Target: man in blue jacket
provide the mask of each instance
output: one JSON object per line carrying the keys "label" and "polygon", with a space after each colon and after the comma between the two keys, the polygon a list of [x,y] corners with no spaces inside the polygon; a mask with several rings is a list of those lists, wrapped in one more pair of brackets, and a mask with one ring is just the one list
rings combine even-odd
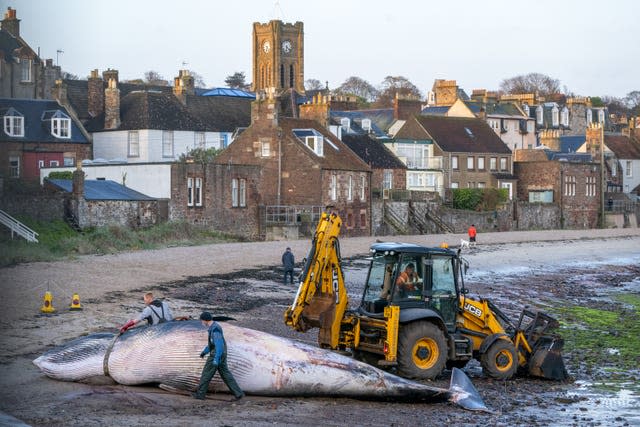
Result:
{"label": "man in blue jacket", "polygon": [[208,344],[201,353],[199,357],[204,358],[208,353],[208,357],[203,368],[199,385],[195,393],[192,394],[194,398],[204,400],[210,381],[218,370],[221,378],[233,394],[234,400],[238,400],[244,397],[244,394],[236,382],[227,365],[227,351],[222,329],[218,323],[214,321],[210,312],[203,312],[200,316],[201,323],[208,328]]}

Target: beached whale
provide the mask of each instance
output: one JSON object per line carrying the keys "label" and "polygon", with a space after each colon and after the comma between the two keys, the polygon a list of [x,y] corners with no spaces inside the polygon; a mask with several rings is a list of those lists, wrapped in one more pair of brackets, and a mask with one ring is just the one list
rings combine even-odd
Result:
{"label": "beached whale", "polygon": [[[462,371],[454,369],[449,390],[438,388],[401,378],[367,364],[337,353],[267,333],[223,323],[222,325],[228,348],[228,365],[240,387],[248,394],[268,396],[342,396],[363,399],[381,399],[434,402],[451,401],[471,410],[488,410],[475,388]],[[132,329],[119,336],[108,333],[99,333],[78,338],[35,359],[34,363],[50,378],[67,381],[86,381],[98,376],[111,376],[118,384],[133,385],[154,383],[192,392],[198,384],[204,361],[199,355],[207,340],[207,329],[198,321],[176,321],[143,328]],[[228,391],[217,375],[210,384],[210,391]]]}

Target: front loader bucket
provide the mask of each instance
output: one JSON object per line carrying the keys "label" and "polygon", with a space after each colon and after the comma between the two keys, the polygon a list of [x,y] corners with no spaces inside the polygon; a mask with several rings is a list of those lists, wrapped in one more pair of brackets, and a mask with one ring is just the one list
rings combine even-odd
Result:
{"label": "front loader bucket", "polygon": [[539,338],[532,355],[528,363],[529,373],[530,375],[553,380],[565,380],[568,375],[562,357],[562,349],[565,341],[559,336],[552,336],[546,335]]}

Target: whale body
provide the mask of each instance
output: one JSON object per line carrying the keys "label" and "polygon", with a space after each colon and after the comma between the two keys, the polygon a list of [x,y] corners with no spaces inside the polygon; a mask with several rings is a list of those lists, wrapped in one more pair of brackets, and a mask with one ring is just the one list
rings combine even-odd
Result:
{"label": "whale body", "polygon": [[[450,389],[438,388],[403,378],[338,353],[263,332],[224,323],[222,327],[227,345],[228,365],[240,387],[248,394],[268,396],[341,396],[362,399],[376,399],[432,402],[451,401],[469,410],[487,410],[478,392],[463,372],[453,368]],[[119,335],[108,333],[97,333],[78,338],[45,353],[33,361],[43,373],[53,379],[68,381],[85,381],[94,377],[109,376],[118,383],[126,385],[157,384],[180,390],[193,391],[198,384],[205,360],[198,357],[207,342],[207,329],[198,321],[173,321],[143,328],[136,328]],[[208,389],[214,392],[227,392],[226,388],[217,374]]]}

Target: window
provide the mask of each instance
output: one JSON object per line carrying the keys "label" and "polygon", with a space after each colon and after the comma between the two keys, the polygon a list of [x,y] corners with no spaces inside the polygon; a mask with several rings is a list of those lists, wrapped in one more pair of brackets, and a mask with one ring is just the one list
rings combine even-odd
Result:
{"label": "window", "polygon": [[194,196],[193,198],[195,206],[202,206],[202,178],[195,178],[195,183]]}
{"label": "window", "polygon": [[507,171],[507,158],[505,157],[501,157],[500,160],[500,171]]}
{"label": "window", "polygon": [[590,109],[588,109],[586,113],[586,119],[587,123],[591,123],[593,120],[592,114],[592,110]]}
{"label": "window", "polygon": [[565,175],[564,182],[564,195],[567,196],[575,196],[576,184],[576,178],[575,176]]}
{"label": "window", "polygon": [[556,127],[559,126],[559,110],[557,106],[554,106],[552,109],[552,126]]}
{"label": "window", "polygon": [[477,184],[477,188],[486,188],[486,184],[483,182],[478,182]]}
{"label": "window", "polygon": [[174,155],[174,135],[173,131],[163,131],[162,136],[162,154],[164,158],[168,157],[172,158]]}
{"label": "window", "polygon": [[350,127],[350,119],[345,117],[340,120],[341,126],[345,131],[348,131]]}
{"label": "window", "polygon": [[21,81],[24,82],[31,82],[32,80],[32,60],[24,58],[22,58],[21,61]]}
{"label": "window", "polygon": [[599,109],[601,110],[598,110],[598,122],[604,124],[605,122],[605,113],[603,109]]}
{"label": "window", "polygon": [[337,199],[337,176],[335,175],[331,175],[330,188],[330,197],[332,201],[338,200]]}
{"label": "window", "polygon": [[493,171],[497,170],[497,158],[495,157],[490,157],[490,161],[489,168],[492,172]]}
{"label": "window", "polygon": [[453,170],[457,170],[459,169],[458,160],[458,156],[453,156],[451,157],[451,161],[452,165],[451,166]]}
{"label": "window", "polygon": [[611,165],[611,173],[612,177],[618,176],[617,175],[617,162],[613,161]]}
{"label": "window", "polygon": [[16,156],[10,156],[9,159],[9,176],[12,178],[19,178],[20,176],[20,157]]}
{"label": "window", "polygon": [[367,222],[366,209],[361,209],[360,212],[360,227],[362,228],[366,228],[367,224]]}
{"label": "window", "polygon": [[264,157],[269,157],[270,155],[270,142],[268,141],[262,140],[260,141],[261,151],[261,156]]}
{"label": "window", "polygon": [[533,132],[534,128],[534,123],[531,119],[531,121],[527,121],[527,132]]}
{"label": "window", "polygon": [[347,198],[348,201],[352,201],[353,199],[353,180],[352,176],[348,176]]}
{"label": "window", "polygon": [[235,178],[237,179],[232,179],[232,207],[246,207],[246,179],[239,179]]}
{"label": "window", "polygon": [[138,131],[128,131],[128,157],[139,157],[140,153],[139,140],[139,135]]}
{"label": "window", "polygon": [[367,200],[366,199],[366,192],[365,194],[366,186],[366,177],[361,175],[360,197],[360,200],[363,201]]}
{"label": "window", "polygon": [[193,206],[194,202],[194,182],[193,178],[189,177],[188,179],[187,177],[187,206]]}
{"label": "window", "polygon": [[530,113],[530,111],[529,106],[527,104],[523,104],[522,107],[523,110],[528,117]]}
{"label": "window", "polygon": [[294,75],[294,68],[293,64],[290,64],[289,69],[289,87],[292,88],[294,87],[295,80]]}
{"label": "window", "polygon": [[323,156],[323,137],[321,136],[307,136],[305,139],[305,144],[319,156]]}
{"label": "window", "polygon": [[452,182],[451,184],[451,188],[454,189],[460,188],[459,187],[459,183],[457,182]]}
{"label": "window", "polygon": [[553,190],[542,190],[540,191],[529,191],[529,202],[536,203],[553,203]]}
{"label": "window", "polygon": [[390,189],[392,188],[393,176],[393,171],[388,169],[383,171],[383,189]]}
{"label": "window", "polygon": [[472,156],[468,156],[467,159],[467,170],[473,170],[475,169],[474,162],[475,158]]}
{"label": "window", "polygon": [[51,119],[51,131],[52,135],[58,138],[70,138],[71,136],[70,128],[71,122],[70,118],[58,111]]}
{"label": "window", "polygon": [[470,188],[475,188],[475,182],[468,181],[470,182],[467,183],[467,187]]}
{"label": "window", "polygon": [[425,168],[427,163],[426,159],[428,155],[428,149],[427,145],[423,144],[398,144],[396,153],[398,157],[404,157],[407,168],[420,169]]}
{"label": "window", "polygon": [[59,161],[57,160],[50,160],[49,163],[49,167],[58,167],[59,165]]}
{"label": "window", "polygon": [[485,157],[478,157],[477,160],[477,169],[483,171],[481,170],[485,170]]}
{"label": "window", "polygon": [[361,122],[362,129],[368,132],[371,130],[371,120],[369,119],[362,119],[362,124]]}
{"label": "window", "polygon": [[203,132],[195,132],[194,135],[194,144],[195,148],[205,148],[206,142],[205,133]]}
{"label": "window", "polygon": [[63,165],[66,166],[74,166],[75,164],[75,157],[69,156],[65,156],[63,159]]}
{"label": "window", "polygon": [[38,160],[38,169],[41,169],[45,167],[45,161],[43,160]]}
{"label": "window", "polygon": [[537,124],[542,125],[543,123],[543,108],[542,106],[538,106],[536,109],[536,118]]}
{"label": "window", "polygon": [[633,167],[632,161],[628,160],[626,161],[625,176],[628,177],[632,177],[632,165]]}
{"label": "window", "polygon": [[24,117],[14,109],[10,108],[4,117],[4,131],[8,136],[19,137],[24,137]]}
{"label": "window", "polygon": [[586,179],[586,196],[589,197],[594,197],[596,194],[596,178],[595,176],[591,177],[588,176]]}
{"label": "window", "polygon": [[424,183],[424,173],[416,172],[411,172],[407,174],[408,187],[411,188],[421,188],[425,186]]}
{"label": "window", "polygon": [[569,112],[567,108],[568,107],[564,107],[561,112],[561,123],[563,126],[568,127],[569,125]]}

